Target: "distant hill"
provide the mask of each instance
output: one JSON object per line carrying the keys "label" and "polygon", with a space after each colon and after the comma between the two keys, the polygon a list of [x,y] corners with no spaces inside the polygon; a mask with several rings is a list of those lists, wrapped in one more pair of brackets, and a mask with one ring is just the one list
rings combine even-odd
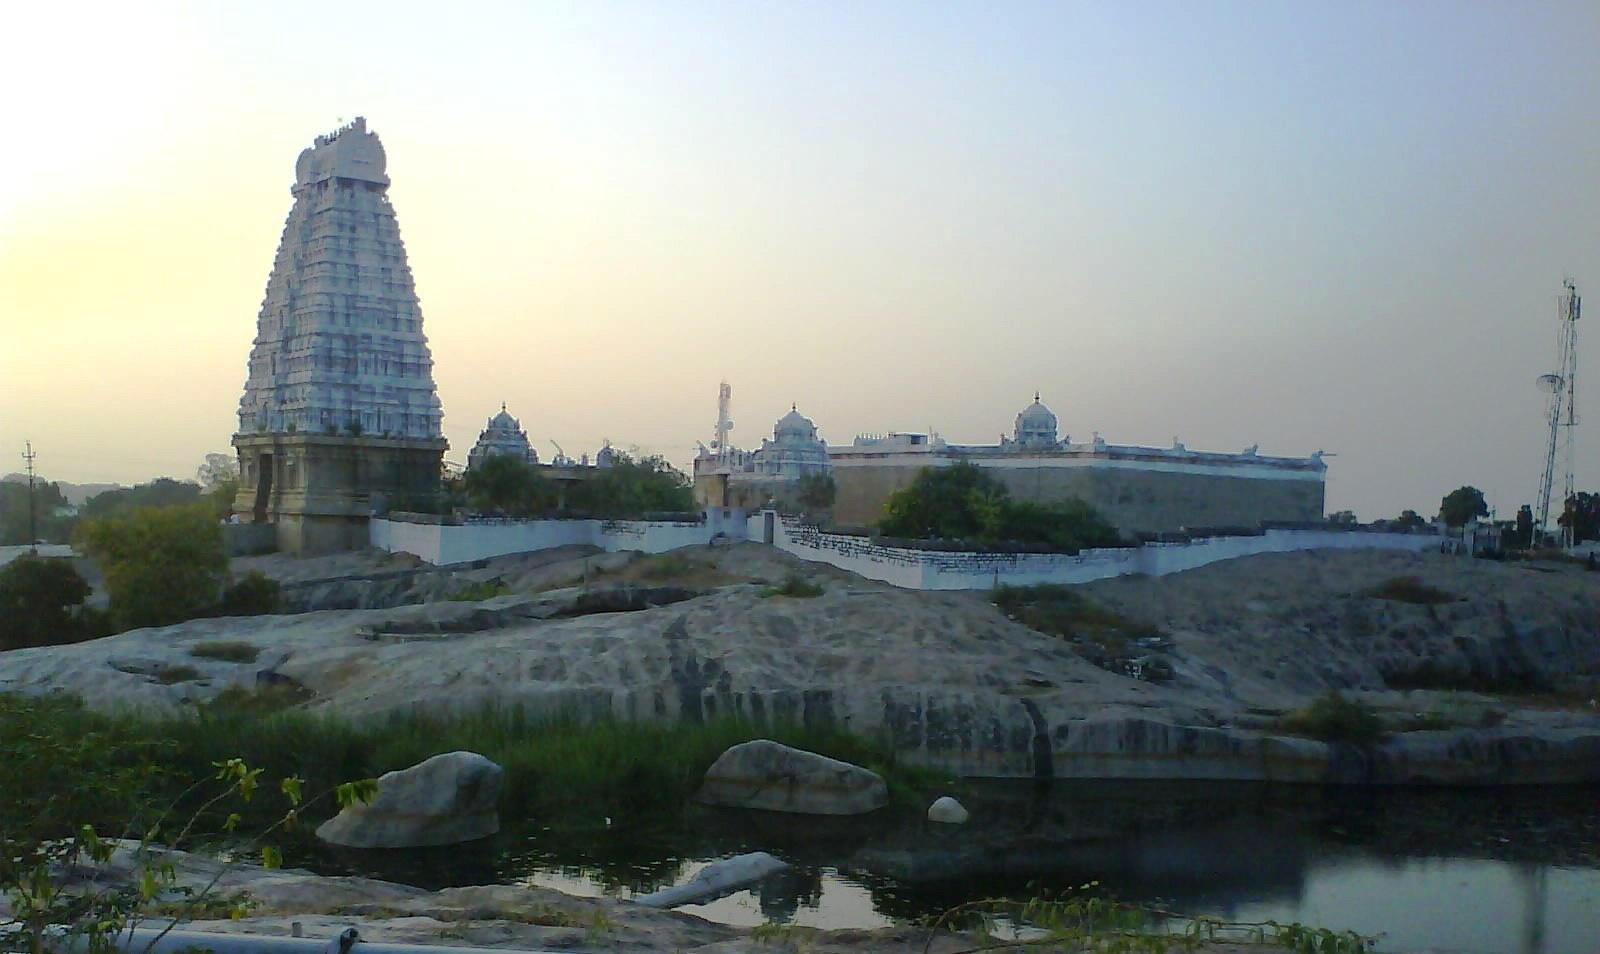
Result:
{"label": "distant hill", "polygon": [[[64,481],[54,481],[70,504],[80,506],[89,498],[108,490],[124,489],[124,485],[113,483],[98,483],[76,484]],[[0,481],[27,483],[27,474],[13,472],[0,477]],[[44,479],[36,476],[36,480]]]}

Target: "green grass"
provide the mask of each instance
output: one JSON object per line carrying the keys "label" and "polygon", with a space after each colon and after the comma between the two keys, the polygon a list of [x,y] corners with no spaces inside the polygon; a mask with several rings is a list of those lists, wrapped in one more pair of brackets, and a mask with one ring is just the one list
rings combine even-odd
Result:
{"label": "green grass", "polygon": [[820,597],[826,591],[822,585],[808,582],[797,576],[790,575],[782,584],[767,587],[761,593],[762,598],[780,597],[799,598],[811,598]]}
{"label": "green grass", "polygon": [[[123,737],[160,743],[160,763],[175,793],[214,771],[213,764],[239,757],[270,780],[293,774],[304,778],[307,795],[415,764],[435,754],[462,749],[482,753],[506,770],[502,811],[508,818],[536,818],[549,825],[607,815],[623,817],[681,809],[700,785],[707,767],[730,745],[763,737],[867,767],[886,778],[896,811],[924,807],[929,793],[952,784],[947,774],[900,763],[886,746],[832,727],[762,726],[732,718],[671,725],[539,717],[517,708],[489,709],[455,715],[411,714],[357,723],[299,710],[258,712],[248,707],[263,697],[294,690],[296,686],[273,686],[258,691],[230,690],[237,698],[223,706],[213,702],[193,716],[159,719],[128,712],[109,717],[78,707],[64,707],[49,723],[68,738],[114,725]],[[227,809],[243,813],[246,826],[269,824],[283,809],[279,799],[261,798]],[[218,831],[226,814],[220,811],[203,826]],[[328,805],[306,817],[334,814]]]}
{"label": "green grass", "polygon": [[1125,615],[1093,601],[1073,587],[1057,584],[1039,584],[1031,586],[1001,586],[992,591],[990,599],[1007,617],[1039,632],[1067,640],[1081,657],[1103,669],[1153,682],[1163,682],[1173,677],[1172,664],[1159,648],[1166,638],[1161,628],[1149,622]]}
{"label": "green grass", "polygon": [[239,641],[214,641],[197,644],[189,649],[189,654],[194,657],[239,663],[248,663],[256,661],[261,651],[250,643]]}

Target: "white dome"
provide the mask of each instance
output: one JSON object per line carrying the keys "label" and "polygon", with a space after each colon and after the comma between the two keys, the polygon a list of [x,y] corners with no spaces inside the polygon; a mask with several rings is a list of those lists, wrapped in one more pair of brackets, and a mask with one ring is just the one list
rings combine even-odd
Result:
{"label": "white dome", "polygon": [[1056,442],[1058,422],[1056,415],[1040,402],[1040,395],[1036,392],[1034,402],[1024,409],[1017,415],[1015,423],[1015,440],[1020,443],[1045,443],[1052,444]]}
{"label": "white dome", "polygon": [[792,406],[791,411],[778,421],[774,430],[775,439],[780,440],[787,436],[810,440],[816,440],[816,429],[812,421],[799,413],[796,407]]}

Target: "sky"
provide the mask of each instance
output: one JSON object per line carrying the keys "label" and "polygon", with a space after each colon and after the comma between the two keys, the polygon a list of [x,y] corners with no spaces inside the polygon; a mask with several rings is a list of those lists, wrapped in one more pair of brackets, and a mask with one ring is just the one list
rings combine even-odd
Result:
{"label": "sky", "polygon": [[[453,460],[460,460],[504,400],[543,455],[592,453],[606,439],[689,466],[696,441],[710,441],[719,380],[732,383],[736,444],[755,447],[794,402],[833,444],[867,432],[935,430],[954,443],[994,442],[1038,389],[1071,438],[1288,455],[1330,452],[1326,506],[1374,520],[1410,507],[1431,516],[1447,490],[1474,484],[1503,518],[1536,497],[1548,431],[1537,376],[1555,369],[1561,281],[1569,277],[1600,304],[1600,6],[1590,2],[1227,2],[391,3],[33,4],[10,7],[0,79],[0,435],[0,471],[19,470],[30,439],[44,477],[80,482],[192,477],[207,452],[228,451],[265,283],[289,207],[295,157],[314,137],[362,114],[386,146],[393,201],[422,304]],[[1600,488],[1600,338],[1581,321],[1575,465],[1579,490]]]}

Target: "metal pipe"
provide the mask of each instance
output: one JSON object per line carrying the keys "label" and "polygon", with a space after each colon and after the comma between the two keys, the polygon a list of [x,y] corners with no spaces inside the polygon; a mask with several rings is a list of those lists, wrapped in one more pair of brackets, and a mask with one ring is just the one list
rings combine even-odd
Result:
{"label": "metal pipe", "polygon": [[[297,937],[276,935],[171,930],[162,935],[162,928],[132,928],[121,932],[114,939],[115,949],[131,954],[181,954],[185,952],[208,951],[214,954],[324,954],[332,945],[337,949],[334,938]],[[558,954],[550,951],[396,943],[360,940],[350,950],[349,954],[480,954],[492,950],[500,954]],[[0,933],[0,951],[16,950],[9,932]],[[74,951],[83,951],[86,945],[80,937],[62,949]]]}

